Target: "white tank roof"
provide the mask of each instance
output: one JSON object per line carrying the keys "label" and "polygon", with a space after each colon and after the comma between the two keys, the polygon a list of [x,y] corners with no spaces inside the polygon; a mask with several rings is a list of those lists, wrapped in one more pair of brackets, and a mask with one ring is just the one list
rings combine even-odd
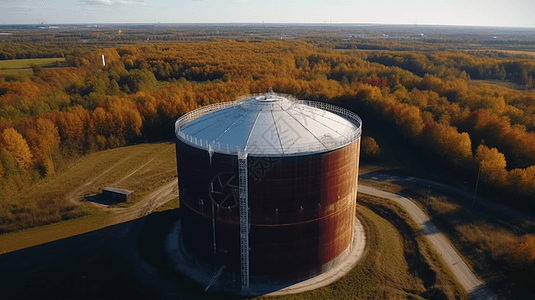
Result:
{"label": "white tank roof", "polygon": [[175,133],[179,139],[191,145],[205,149],[211,152],[233,153],[244,152],[254,156],[276,156],[295,155],[333,150],[351,143],[360,138],[361,130],[361,120],[357,115],[348,110],[325,103],[292,99],[290,96],[269,93],[262,95],[249,96],[234,102],[215,104],[203,107],[189,113],[178,119],[175,125]]}

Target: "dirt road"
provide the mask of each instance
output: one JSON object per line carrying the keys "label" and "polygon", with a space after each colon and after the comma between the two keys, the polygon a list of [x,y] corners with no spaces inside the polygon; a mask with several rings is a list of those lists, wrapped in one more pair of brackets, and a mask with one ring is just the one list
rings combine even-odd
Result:
{"label": "dirt road", "polygon": [[139,218],[143,217],[151,213],[153,210],[169,201],[174,198],[178,196],[178,179],[175,179],[161,187],[157,190],[147,196],[141,201],[130,207],[126,208],[110,208],[115,212],[115,216],[112,220],[112,224],[116,224],[125,222]]}

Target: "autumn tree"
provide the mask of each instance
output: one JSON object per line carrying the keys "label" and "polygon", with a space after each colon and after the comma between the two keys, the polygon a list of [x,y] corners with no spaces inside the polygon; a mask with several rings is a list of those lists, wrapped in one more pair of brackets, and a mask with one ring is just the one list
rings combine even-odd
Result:
{"label": "autumn tree", "polygon": [[488,184],[497,185],[501,186],[505,184],[507,176],[506,166],[506,162],[504,154],[500,153],[496,148],[488,148],[485,144],[480,144],[476,150],[476,160],[479,161],[480,166],[481,170],[481,177],[482,181]]}
{"label": "autumn tree", "polygon": [[396,124],[400,127],[412,137],[418,137],[421,133],[424,126],[421,114],[421,110],[417,107],[408,105],[403,103],[398,105],[393,108],[393,114]]}
{"label": "autumn tree", "polygon": [[30,151],[29,147],[26,141],[22,135],[13,128],[9,128],[0,133],[0,144],[5,151],[11,156],[20,168],[24,169],[28,169],[31,164],[32,155]]}
{"label": "autumn tree", "polygon": [[34,74],[36,76],[40,75],[43,71],[42,67],[40,65],[34,64],[30,64],[30,68],[31,67]]}
{"label": "autumn tree", "polygon": [[50,120],[45,118],[38,118],[36,121],[36,129],[27,132],[28,141],[33,154],[34,160],[43,167],[45,175],[48,176],[54,174],[55,170],[52,158],[52,152],[58,148],[60,143],[60,138],[57,126]]}
{"label": "autumn tree", "polygon": [[379,146],[373,137],[364,137],[362,140],[362,152],[363,156],[371,158],[375,158],[379,155],[381,151]]}
{"label": "autumn tree", "polygon": [[509,172],[508,180],[508,184],[510,189],[512,193],[520,193],[528,199],[533,201],[533,196],[535,193],[535,180],[533,180],[535,177],[535,165],[523,169],[521,168],[514,169]]}
{"label": "autumn tree", "polygon": [[531,234],[528,234],[523,236],[523,241],[519,244],[514,253],[514,258],[518,265],[524,268],[529,267],[533,268],[535,265],[535,235]]}
{"label": "autumn tree", "polygon": [[440,156],[456,165],[459,165],[471,161],[472,157],[471,140],[469,134],[465,132],[459,133],[455,127],[449,126],[439,123],[430,120],[426,125],[423,131],[423,142],[428,145],[432,149]]}

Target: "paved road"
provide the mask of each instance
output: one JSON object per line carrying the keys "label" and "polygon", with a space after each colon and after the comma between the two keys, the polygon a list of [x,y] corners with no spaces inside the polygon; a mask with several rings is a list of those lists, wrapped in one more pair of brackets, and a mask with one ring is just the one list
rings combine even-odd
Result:
{"label": "paved road", "polygon": [[[400,176],[378,170],[359,175],[359,179],[363,179],[372,180],[378,182],[390,182],[398,185],[418,188],[424,191],[431,187],[431,194],[436,190],[450,193],[454,193],[462,197],[457,199],[465,202],[465,205],[471,206],[474,198],[474,186],[467,186],[463,189],[444,184],[434,181],[426,179],[407,176]],[[481,195],[477,195],[474,208],[480,214],[485,207],[491,210],[510,217],[530,222],[535,224],[535,217],[513,208],[502,204]]]}
{"label": "paved road", "polygon": [[472,297],[472,299],[496,299],[495,295],[489,290],[483,284],[471,271],[452,246],[438,230],[434,225],[426,214],[416,205],[411,201],[405,197],[380,190],[367,186],[359,185],[357,192],[389,199],[394,201],[402,205],[421,228],[428,239],[442,257],[459,281]]}

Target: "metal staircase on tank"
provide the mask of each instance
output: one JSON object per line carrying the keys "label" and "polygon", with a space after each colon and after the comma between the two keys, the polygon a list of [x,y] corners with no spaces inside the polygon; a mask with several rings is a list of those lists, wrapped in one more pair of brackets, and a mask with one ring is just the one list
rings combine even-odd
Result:
{"label": "metal staircase on tank", "polygon": [[247,152],[239,150],[238,155],[239,179],[239,197],[240,219],[240,243],[241,265],[241,282],[242,290],[249,290],[249,228],[248,187],[247,164]]}

